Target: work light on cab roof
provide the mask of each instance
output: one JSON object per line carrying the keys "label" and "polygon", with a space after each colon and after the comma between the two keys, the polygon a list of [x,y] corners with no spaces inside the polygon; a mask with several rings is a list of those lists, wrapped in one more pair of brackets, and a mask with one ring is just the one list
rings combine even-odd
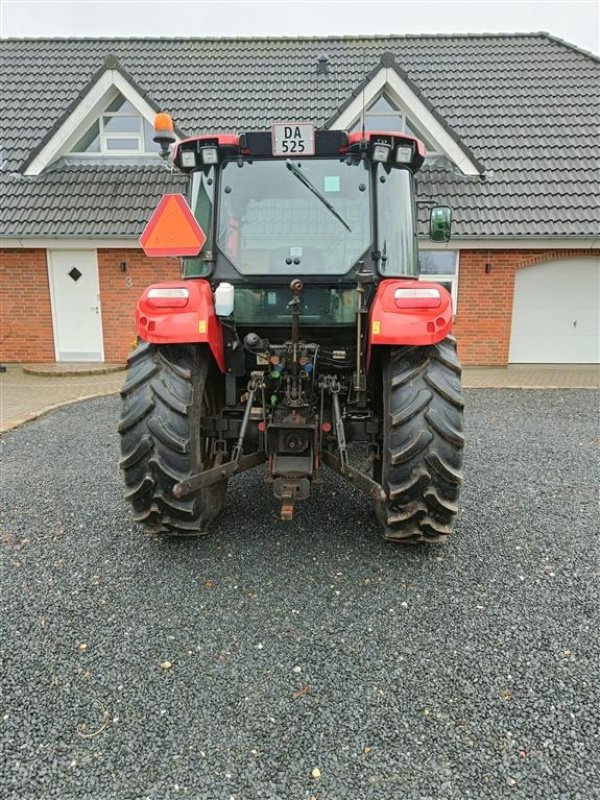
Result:
{"label": "work light on cab roof", "polygon": [[[123,473],[136,520],[156,535],[179,536],[201,535],[223,507],[229,477],[260,465],[287,521],[292,517],[296,502],[309,496],[313,483],[322,482],[324,466],[339,473],[371,498],[386,539],[398,542],[442,542],[450,533],[457,514],[462,471],[463,425],[460,367],[452,334],[452,297],[442,285],[419,279],[416,174],[426,157],[422,142],[401,132],[325,130],[303,121],[276,121],[268,130],[233,133],[205,133],[177,141],[170,116],[158,114],[155,141],[189,181],[187,197],[165,194],[140,239],[147,256],[183,256],[183,280],[148,286],[137,305],[136,322],[140,345],[130,358],[120,426]],[[430,210],[430,238],[437,242],[449,241],[451,209],[440,205]]]}

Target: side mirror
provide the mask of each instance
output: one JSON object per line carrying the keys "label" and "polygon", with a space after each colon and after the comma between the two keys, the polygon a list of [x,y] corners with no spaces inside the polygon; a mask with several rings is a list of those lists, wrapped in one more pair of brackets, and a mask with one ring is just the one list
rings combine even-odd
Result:
{"label": "side mirror", "polygon": [[437,206],[431,209],[430,215],[429,238],[435,242],[448,242],[451,236],[452,214],[452,208],[445,206]]}

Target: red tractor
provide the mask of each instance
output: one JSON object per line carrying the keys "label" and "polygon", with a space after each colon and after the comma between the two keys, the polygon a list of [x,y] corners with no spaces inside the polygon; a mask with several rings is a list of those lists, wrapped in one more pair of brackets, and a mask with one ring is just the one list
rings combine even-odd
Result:
{"label": "red tractor", "polygon": [[[267,131],[197,136],[175,143],[170,156],[176,168],[189,175],[188,201],[181,195],[165,195],[140,240],[147,255],[184,256],[182,280],[148,286],[139,300],[136,316],[139,345],[129,358],[119,428],[126,493],[136,520],[152,533],[170,536],[202,535],[222,508],[229,477],[262,464],[284,519],[291,519],[296,501],[307,497],[326,465],[371,497],[386,539],[404,542],[441,542],[450,534],[457,514],[462,472],[463,424],[461,369],[452,335],[452,299],[443,286],[418,280],[415,179],[425,155],[423,143],[401,133],[316,130],[311,124],[281,123]],[[430,213],[430,237],[436,242],[450,239],[451,209],[437,206]],[[169,115],[157,116],[156,137],[166,158],[175,139]]]}

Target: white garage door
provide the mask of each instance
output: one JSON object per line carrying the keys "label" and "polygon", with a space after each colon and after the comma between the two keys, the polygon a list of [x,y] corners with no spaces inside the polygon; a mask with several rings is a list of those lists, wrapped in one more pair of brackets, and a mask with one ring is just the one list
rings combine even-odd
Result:
{"label": "white garage door", "polygon": [[600,363],[600,258],[574,258],[554,261],[522,269],[516,273],[509,362],[517,363]]}

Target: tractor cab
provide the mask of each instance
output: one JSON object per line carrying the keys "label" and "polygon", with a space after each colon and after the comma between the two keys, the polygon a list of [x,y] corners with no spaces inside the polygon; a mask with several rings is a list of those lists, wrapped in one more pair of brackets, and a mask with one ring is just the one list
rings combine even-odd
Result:
{"label": "tractor cab", "polygon": [[386,133],[361,140],[342,131],[314,131],[311,126],[281,125],[272,132],[249,133],[242,136],[211,139],[200,137],[180,143],[174,156],[175,165],[191,164],[190,202],[194,215],[209,237],[201,255],[185,262],[183,276],[223,280],[235,286],[233,316],[240,325],[264,324],[270,326],[289,324],[289,286],[291,278],[300,278],[305,286],[300,303],[300,320],[313,325],[353,325],[357,263],[376,275],[415,276],[417,271],[415,212],[411,170],[421,164],[423,157],[418,141]]}
{"label": "tractor cab", "polygon": [[[424,148],[420,141],[402,134],[388,133],[347,134],[343,131],[316,131],[310,126],[275,125],[273,131],[211,137],[203,136],[181,141],[173,152],[173,164],[191,175],[189,204],[208,238],[198,258],[186,262],[184,275],[202,277],[217,275],[240,285],[259,282],[285,284],[290,275],[309,276],[317,282],[352,282],[352,272],[359,260],[378,274],[389,277],[417,275],[416,210],[412,176],[424,161]],[[294,134],[295,138],[280,138],[280,131]]]}

